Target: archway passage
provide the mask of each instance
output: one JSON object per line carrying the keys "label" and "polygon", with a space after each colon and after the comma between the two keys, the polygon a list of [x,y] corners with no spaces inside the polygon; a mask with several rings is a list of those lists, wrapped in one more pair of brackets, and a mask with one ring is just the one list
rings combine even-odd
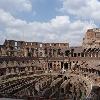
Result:
{"label": "archway passage", "polygon": [[48,63],[48,68],[51,69],[52,69],[52,63]]}
{"label": "archway passage", "polygon": [[68,63],[66,63],[68,62],[64,63],[64,69],[68,69]]}
{"label": "archway passage", "polygon": [[50,63],[50,68],[52,68],[52,63]]}
{"label": "archway passage", "polygon": [[28,57],[32,57],[31,53],[28,53]]}
{"label": "archway passage", "polygon": [[63,64],[65,63],[61,62],[61,70],[63,68]]}

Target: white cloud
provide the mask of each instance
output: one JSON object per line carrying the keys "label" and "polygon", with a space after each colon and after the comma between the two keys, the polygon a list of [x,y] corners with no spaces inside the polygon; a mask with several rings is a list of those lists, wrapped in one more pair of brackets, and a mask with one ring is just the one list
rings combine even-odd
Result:
{"label": "white cloud", "polygon": [[100,14],[100,1],[98,0],[61,0],[62,2],[62,8],[59,10],[62,11],[64,13],[76,16],[76,17],[81,18],[86,20],[87,19],[94,20],[96,22],[100,21],[100,16],[99,18]]}
{"label": "white cloud", "polygon": [[5,10],[6,11],[13,13],[20,12],[24,12],[22,11],[28,12],[32,10],[32,5],[30,0],[0,0],[0,8]]}
{"label": "white cloud", "polygon": [[[54,42],[62,42],[67,40],[69,42],[73,45],[79,45],[81,43],[83,36],[84,30],[86,30],[86,28],[95,27],[95,24],[93,23],[84,22],[80,20],[72,21],[70,20],[69,16],[57,16],[49,21],[47,22],[35,22],[37,21],[30,22],[28,23],[27,21],[19,19],[16,18],[9,13],[4,11],[5,10],[0,9],[0,20],[1,18],[0,23],[1,27],[4,27],[4,29],[0,38],[1,40],[2,36],[1,38],[2,34],[3,36],[4,37],[9,39],[24,40],[22,39],[29,41],[37,41]],[[5,33],[7,33],[8,34],[3,34]]]}
{"label": "white cloud", "polygon": [[4,32],[0,31],[0,46],[2,42],[3,43],[6,38],[6,34]]}

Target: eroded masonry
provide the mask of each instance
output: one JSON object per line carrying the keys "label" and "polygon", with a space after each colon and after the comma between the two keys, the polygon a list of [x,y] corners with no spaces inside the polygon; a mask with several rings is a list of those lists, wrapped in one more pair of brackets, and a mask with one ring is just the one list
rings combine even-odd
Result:
{"label": "eroded masonry", "polygon": [[69,46],[69,43],[47,43],[18,41],[12,40],[5,40],[4,44],[0,46],[0,97],[14,98],[18,98],[34,100],[54,100],[52,99],[59,100],[90,100],[100,100],[100,29],[96,28],[92,29],[88,29],[83,40],[82,46],[72,47]]}

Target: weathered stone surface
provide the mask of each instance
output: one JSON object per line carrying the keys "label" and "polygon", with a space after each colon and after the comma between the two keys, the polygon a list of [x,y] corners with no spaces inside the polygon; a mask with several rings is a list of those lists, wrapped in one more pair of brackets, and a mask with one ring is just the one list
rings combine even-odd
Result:
{"label": "weathered stone surface", "polygon": [[[5,40],[4,44],[0,46],[0,96],[3,97],[21,98],[26,99],[31,98],[31,100],[45,100],[50,99],[65,100],[78,100],[83,99],[100,100],[100,92],[99,94],[100,86],[100,38],[100,34],[99,29],[88,29],[86,33],[82,46],[75,47],[71,47],[70,48],[69,43],[49,43],[29,42],[21,41],[9,40]],[[98,88],[93,88],[96,87]]]}

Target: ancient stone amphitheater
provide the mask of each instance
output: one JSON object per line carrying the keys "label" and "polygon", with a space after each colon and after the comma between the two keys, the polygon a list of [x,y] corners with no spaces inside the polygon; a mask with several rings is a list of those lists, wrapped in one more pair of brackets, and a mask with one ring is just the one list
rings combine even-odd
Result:
{"label": "ancient stone amphitheater", "polygon": [[0,98],[12,98],[16,99],[35,100],[100,100],[100,29],[96,28],[92,29],[88,29],[83,40],[82,46],[73,47],[69,46],[69,43],[51,43],[29,42],[21,41],[9,40],[5,40],[4,44],[0,46]]}

